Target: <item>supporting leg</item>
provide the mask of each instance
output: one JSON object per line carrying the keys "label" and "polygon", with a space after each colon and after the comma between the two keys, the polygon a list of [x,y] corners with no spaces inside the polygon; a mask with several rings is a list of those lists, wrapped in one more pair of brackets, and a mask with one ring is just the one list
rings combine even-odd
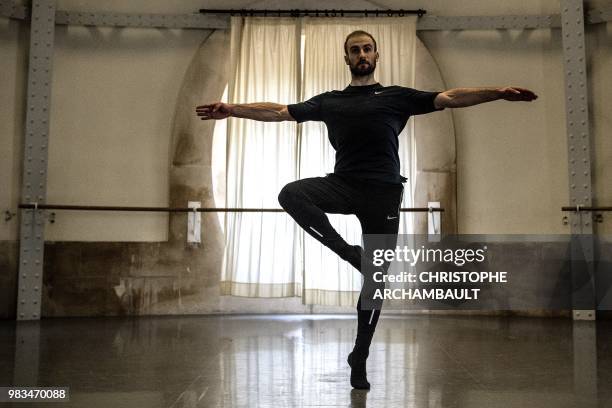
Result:
{"label": "supporting leg", "polygon": [[[358,217],[361,223],[364,236],[365,255],[369,257],[375,245],[380,247],[381,243],[384,248],[375,249],[391,249],[395,247],[397,239],[397,234],[399,227],[399,210],[403,194],[403,187],[398,187],[381,189],[372,195],[374,200],[368,201],[363,209],[359,212]],[[369,389],[370,385],[367,379],[366,361],[369,355],[369,350],[379,318],[383,302],[373,302],[372,297],[375,290],[384,288],[384,284],[378,284],[373,281],[371,273],[364,273],[365,280],[357,305],[358,321],[357,334],[353,350],[348,357],[348,362],[351,367],[351,385],[358,389]],[[382,240],[378,236],[375,241],[367,234],[386,234]],[[386,263],[380,267],[385,274],[390,264]]]}

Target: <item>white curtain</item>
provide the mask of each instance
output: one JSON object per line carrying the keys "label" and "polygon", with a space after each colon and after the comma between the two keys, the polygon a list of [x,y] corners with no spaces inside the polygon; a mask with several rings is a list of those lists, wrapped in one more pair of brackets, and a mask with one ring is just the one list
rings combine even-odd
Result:
{"label": "white curtain", "polygon": [[[416,16],[384,18],[305,18],[301,19],[265,18],[232,18],[232,66],[235,70],[230,81],[230,103],[267,102],[294,103],[333,89],[343,90],[350,82],[350,73],[344,61],[343,41],[350,32],[361,29],[371,33],[376,40],[380,57],[376,71],[376,79],[383,85],[398,85],[412,87],[414,83],[414,60],[416,41]],[[303,303],[344,306],[355,305],[361,285],[361,274],[313,238],[302,232],[294,221],[285,214],[265,213],[228,213],[226,220],[226,247],[222,277],[222,293],[244,296],[304,296]],[[277,196],[283,185],[299,178],[323,176],[333,171],[335,153],[328,140],[326,126],[320,122],[306,122],[299,128],[292,122],[273,124],[231,118],[228,124],[227,207],[278,207]],[[403,206],[412,206],[413,155],[412,120],[400,135],[400,156],[403,174],[409,179],[405,186]],[[328,215],[332,224],[350,244],[361,243],[360,226],[356,216]],[[412,218],[403,212],[400,232],[412,231]],[[300,83],[300,32],[304,35],[303,78]]]}
{"label": "white curtain", "polygon": [[[391,18],[344,18],[340,19],[318,18],[304,18],[303,31],[305,37],[303,85],[302,101],[329,90],[342,90],[351,82],[350,72],[344,60],[344,42],[347,35],[356,30],[365,30],[375,38],[380,56],[375,73],[375,79],[384,86],[395,85],[414,87],[414,59],[416,43],[416,16]],[[304,236],[304,291],[305,303],[348,306],[356,304],[361,284],[361,275],[355,269],[309,235]],[[329,142],[325,124],[318,122],[307,122],[303,125],[300,143],[300,178],[321,176],[333,171],[335,152]],[[404,167],[401,172],[410,180],[405,184],[404,202],[402,206],[410,206],[412,201],[410,182],[414,171],[406,167],[415,162],[411,158],[414,151],[410,121],[400,136],[400,159]],[[361,228],[356,216],[329,214],[330,222],[350,244],[361,244]],[[412,218],[403,212],[399,232],[412,231]]]}
{"label": "white curtain", "polygon": [[[297,235],[297,224],[285,213],[268,213],[244,212],[227,214],[225,227],[226,241],[221,283],[221,293],[248,297],[274,297],[301,296],[302,284]],[[246,18],[234,17],[231,22],[231,66],[235,71],[230,74],[229,103],[275,102],[283,105],[297,102],[299,79],[299,45],[300,37],[296,20],[289,18]],[[297,179],[297,153],[296,124],[292,122],[269,123],[233,118],[228,120],[226,206],[237,208],[280,208],[277,197],[280,190],[285,184]]]}

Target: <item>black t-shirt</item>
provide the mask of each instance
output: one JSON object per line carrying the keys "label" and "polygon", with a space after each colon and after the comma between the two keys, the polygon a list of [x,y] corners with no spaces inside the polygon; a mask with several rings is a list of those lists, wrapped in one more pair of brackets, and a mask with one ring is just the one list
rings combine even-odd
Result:
{"label": "black t-shirt", "polygon": [[405,126],[410,116],[427,113],[443,109],[435,109],[433,101],[439,92],[427,92],[399,86],[384,87],[378,83],[365,86],[349,86],[343,90],[327,92],[315,96],[304,102],[288,105],[288,110],[292,117],[299,123],[306,121],[322,121],[327,125],[329,139],[336,152],[335,173],[346,176],[386,183],[396,184],[405,182],[406,178],[400,175],[400,162],[398,152],[398,136]]}

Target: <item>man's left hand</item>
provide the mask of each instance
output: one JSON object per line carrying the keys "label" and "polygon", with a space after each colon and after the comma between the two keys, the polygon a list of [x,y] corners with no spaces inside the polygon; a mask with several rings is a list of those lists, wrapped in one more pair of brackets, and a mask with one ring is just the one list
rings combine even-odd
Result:
{"label": "man's left hand", "polygon": [[500,95],[499,99],[500,98],[509,101],[531,101],[537,99],[538,96],[533,92],[527,89],[518,87],[505,87],[497,89]]}

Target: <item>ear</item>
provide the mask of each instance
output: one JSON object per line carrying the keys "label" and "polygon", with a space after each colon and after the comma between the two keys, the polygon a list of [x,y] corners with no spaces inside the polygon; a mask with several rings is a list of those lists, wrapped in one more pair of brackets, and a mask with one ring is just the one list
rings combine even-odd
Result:
{"label": "ear", "polygon": [[350,65],[350,61],[347,55],[344,55],[344,58],[346,65]]}
{"label": "ear", "polygon": [[377,51],[376,53],[376,60],[377,62],[379,58],[379,54]]}

